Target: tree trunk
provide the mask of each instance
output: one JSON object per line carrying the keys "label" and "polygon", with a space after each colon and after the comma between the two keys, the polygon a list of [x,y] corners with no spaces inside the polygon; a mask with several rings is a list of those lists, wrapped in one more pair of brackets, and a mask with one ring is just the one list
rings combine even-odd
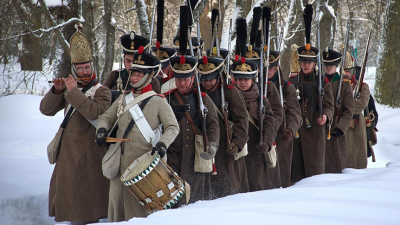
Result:
{"label": "tree trunk", "polygon": [[150,38],[150,26],[146,9],[146,6],[143,0],[135,0],[137,16],[140,27],[141,36],[143,36],[147,38]]}
{"label": "tree trunk", "polygon": [[[377,73],[375,89],[377,102],[394,107],[400,107],[400,89],[398,88],[400,84],[400,70],[398,70],[398,63],[400,60],[400,56],[399,52],[400,44],[398,40],[398,35],[400,32],[400,16],[400,1],[390,1],[387,6],[386,13],[386,18],[383,29],[380,47],[381,51],[379,55],[381,63],[377,69]],[[375,31],[372,35],[376,35]]]}
{"label": "tree trunk", "polygon": [[106,34],[105,53],[104,66],[101,73],[100,77],[100,82],[103,82],[110,71],[112,71],[114,59],[115,37],[115,27],[111,20],[112,18],[112,11],[111,13],[112,5],[112,0],[104,0],[104,8],[105,12],[104,17],[104,21]]}

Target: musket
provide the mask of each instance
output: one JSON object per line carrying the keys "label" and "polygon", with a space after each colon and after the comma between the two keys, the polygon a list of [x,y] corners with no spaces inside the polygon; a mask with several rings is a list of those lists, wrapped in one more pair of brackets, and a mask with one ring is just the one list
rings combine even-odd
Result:
{"label": "musket", "polygon": [[[270,34],[269,36],[268,34],[267,40],[267,44],[266,61],[265,65],[266,69],[265,76],[265,81],[263,85],[264,85],[264,95],[266,98],[267,94],[267,88],[268,78],[269,64],[270,46]],[[271,29],[271,25],[269,22],[268,32],[269,35],[270,33]],[[264,65],[263,63],[260,63],[260,69],[265,66]],[[261,49],[263,52],[264,45],[263,48]],[[260,73],[262,72],[261,70]]]}
{"label": "musket", "polygon": [[[260,47],[261,51],[260,58],[260,63],[259,82],[260,95],[259,104],[259,109],[258,114],[259,114],[258,118],[259,132],[260,138],[259,136],[260,141],[260,145],[262,144],[263,140],[263,127],[265,115],[265,110],[263,94],[264,92],[264,77],[263,73],[264,61],[264,42],[265,42],[263,34],[264,29],[261,29],[261,34],[260,32],[261,38],[261,42]],[[265,18],[263,18],[262,23],[264,27],[266,24]]]}
{"label": "musket", "polygon": [[[226,59],[226,69],[227,73],[226,73],[227,75],[230,74],[230,61],[231,45],[232,29],[232,19],[230,19],[229,27],[228,44],[228,55]],[[228,76],[226,76],[226,83],[228,83]]]}
{"label": "musket", "polygon": [[[202,50],[203,50],[201,45],[201,41],[200,37],[201,39],[200,26],[200,10],[198,10],[197,13],[198,16],[196,24],[197,30],[197,41],[199,45],[199,47],[198,52],[199,50],[198,57],[201,58],[202,56]],[[203,0],[202,3],[204,4]]]}
{"label": "musket", "polygon": [[[325,81],[321,78],[323,77],[322,70],[322,65],[321,54],[318,54],[317,61],[318,59],[318,76],[319,80],[318,93],[318,103],[319,101],[318,108],[319,118],[322,119],[323,117],[322,104],[323,100],[324,90],[322,84],[323,81]],[[319,50],[320,48],[320,24],[318,21],[317,30],[317,46]]]}
{"label": "musket", "polygon": [[343,66],[346,61],[346,55],[349,36],[350,24],[350,20],[348,20],[347,23],[347,29],[345,39],[344,48],[342,56],[342,60],[340,70],[340,77],[338,90],[336,98],[336,102],[335,109],[336,116],[334,126],[338,125],[340,107],[342,102],[341,95],[342,84],[343,76],[342,71],[343,73]]}
{"label": "musket", "polygon": [[371,22],[371,27],[369,32],[369,36],[368,39],[364,56],[364,60],[361,69],[361,71],[359,79],[356,85],[354,96],[356,100],[360,98],[360,96],[362,88],[364,78],[366,69],[367,62],[368,56],[368,52],[369,46],[372,30],[372,24]]}
{"label": "musket", "polygon": [[150,41],[149,45],[150,47],[148,48],[148,52],[151,53],[152,49],[151,51],[153,32],[154,28],[154,24],[156,11],[156,1],[158,0],[154,0],[153,3],[152,19],[151,23],[150,36]]}
{"label": "musket", "polygon": [[[285,100],[283,94],[282,85],[283,87],[284,83],[282,83],[283,77],[280,76],[282,76],[280,66],[280,58],[279,56],[278,63],[278,71],[277,69],[278,77],[279,90],[280,96],[281,104],[283,108],[283,119],[282,123],[283,127],[283,132],[285,132],[286,128],[286,122],[285,109],[286,105],[285,104]],[[278,49],[277,49],[280,55],[280,53],[283,37],[283,35],[284,23],[282,23],[282,27],[279,35],[278,42]]]}

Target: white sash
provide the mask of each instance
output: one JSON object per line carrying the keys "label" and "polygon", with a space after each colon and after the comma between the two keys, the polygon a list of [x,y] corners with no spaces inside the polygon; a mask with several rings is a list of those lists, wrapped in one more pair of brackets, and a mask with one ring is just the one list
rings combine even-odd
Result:
{"label": "white sash", "polygon": [[[129,113],[130,111],[132,117],[136,124],[142,135],[148,143],[151,143],[153,147],[154,147],[161,137],[162,124],[161,124],[153,131],[143,114],[143,113],[138,104],[135,104],[135,105],[129,108]],[[132,93],[130,93],[125,96],[125,100],[128,106],[131,101],[133,101],[134,97]]]}
{"label": "white sash", "polygon": [[[88,89],[84,94],[88,97],[91,97],[91,100],[93,100],[95,96],[95,92],[96,92],[98,88],[102,87],[103,86],[99,83],[97,83],[97,84]],[[97,125],[98,119],[94,120],[88,120],[96,129],[97,127]],[[68,104],[67,108],[66,108],[65,112],[66,114],[69,110],[71,106],[71,104]],[[74,107],[73,111],[70,116],[77,110]],[[82,88],[78,88],[81,90],[82,90]]]}

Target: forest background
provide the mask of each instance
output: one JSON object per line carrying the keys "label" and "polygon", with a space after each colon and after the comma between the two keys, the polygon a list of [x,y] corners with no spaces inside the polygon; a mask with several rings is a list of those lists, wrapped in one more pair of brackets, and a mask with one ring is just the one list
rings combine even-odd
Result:
{"label": "forest background", "polygon": [[[80,21],[83,25],[83,31],[91,43],[94,67],[98,77],[102,82],[112,70],[117,68],[121,61],[121,52],[119,37],[133,30],[138,34],[150,38],[150,30],[153,10],[157,3],[155,0],[2,0],[0,6],[0,81],[1,87],[0,96],[14,94],[16,89],[25,86],[25,94],[38,94],[32,90],[38,77],[51,73],[55,77],[65,77],[71,73],[69,53],[69,39],[75,31],[74,24]],[[191,36],[197,36],[196,20],[199,20],[201,37],[204,41],[204,48],[209,50],[211,43],[211,9],[219,8],[222,22],[219,27],[220,46],[228,49],[229,23],[232,18],[232,50],[235,50],[236,26],[235,22],[238,17],[246,18],[248,25],[248,40],[253,14],[253,8],[257,6],[269,6],[272,12],[271,37],[271,49],[276,51],[279,34],[282,30],[283,38],[281,50],[281,66],[284,77],[288,77],[290,70],[289,66],[292,44],[303,45],[305,41],[303,15],[305,4],[312,4],[314,9],[311,45],[316,47],[316,24],[320,24],[321,50],[329,47],[338,50],[341,43],[344,43],[348,21],[350,26],[348,49],[352,51],[358,65],[363,63],[369,31],[373,29],[368,52],[367,67],[377,67],[375,97],[378,102],[393,107],[400,107],[400,71],[397,67],[400,60],[400,43],[397,39],[400,29],[400,1],[389,0],[256,0],[191,0],[194,9],[193,18],[195,23]],[[173,47],[172,39],[177,35],[179,16],[179,6],[186,3],[182,0],[165,0],[164,15],[163,46]],[[155,19],[152,38],[155,45],[157,19]],[[17,64],[20,68],[15,70]]]}

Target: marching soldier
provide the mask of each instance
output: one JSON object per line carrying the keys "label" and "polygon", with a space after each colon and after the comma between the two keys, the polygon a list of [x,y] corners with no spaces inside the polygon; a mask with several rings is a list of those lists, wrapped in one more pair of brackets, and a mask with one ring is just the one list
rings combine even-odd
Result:
{"label": "marching soldier", "polygon": [[65,109],[66,116],[61,126],[64,130],[60,141],[56,164],[50,181],[49,200],[49,216],[55,217],[55,222],[69,221],[73,224],[84,224],[98,222],[100,218],[107,218],[109,182],[103,175],[101,165],[103,157],[106,152],[106,148],[97,146],[93,139],[95,135],[95,120],[109,108],[111,101],[111,94],[109,89],[98,83],[92,64],[92,57],[89,43],[85,35],[79,31],[79,26],[78,31],[70,38],[71,69],[73,74],[68,77],[54,81],[54,85],[41,101],[40,110],[44,115],[53,116],[59,111]]}
{"label": "marching soldier", "polygon": [[[361,87],[360,97],[357,99],[355,95],[353,101],[353,115],[351,121],[350,126],[346,133],[348,151],[347,152],[347,160],[346,167],[351,168],[361,169],[367,167],[367,147],[366,126],[362,112],[368,106],[370,95],[369,87],[367,83],[362,83],[362,89]],[[354,92],[358,81],[355,78],[355,71],[353,58],[349,52],[347,52],[346,61],[344,64],[344,78],[350,80],[352,88]]]}
{"label": "marching soldier", "polygon": [[[236,88],[223,82],[222,76],[224,65],[224,59],[220,58],[203,56],[203,59],[199,59],[198,64],[198,71],[201,75],[201,87],[213,102],[213,104],[218,113],[220,133],[219,148],[215,157],[215,163],[218,173],[211,177],[211,184],[213,199],[222,197],[238,193],[249,192],[246,169],[245,158],[234,158],[245,146],[248,140],[247,131],[248,133],[248,118],[243,97]],[[228,124],[232,123],[232,127]]]}
{"label": "marching soldier", "polygon": [[[271,187],[265,155],[273,146],[276,135],[276,120],[268,100],[259,91],[258,87],[255,83],[255,79],[258,71],[258,66],[255,62],[247,60],[243,57],[241,59],[233,63],[231,73],[235,78],[236,86],[244,98],[246,104],[247,112],[249,119],[249,129],[248,133],[249,139],[247,143],[248,145],[248,154],[245,158],[246,163],[246,167],[250,191],[256,191],[270,189]],[[261,98],[265,107],[265,117],[263,123],[263,130],[261,131],[263,136],[263,141],[260,146],[259,114],[259,102]]]}
{"label": "marching soldier", "polygon": [[279,77],[280,75],[277,70],[279,70],[278,60],[280,56],[279,52],[275,51],[270,51],[269,61],[268,80],[275,85],[277,89],[282,89],[282,96],[284,105],[283,110],[283,120],[279,128],[275,142],[276,142],[278,159],[276,168],[272,168],[268,171],[271,178],[272,184],[275,184],[275,188],[279,186],[286,187],[290,186],[291,169],[293,150],[293,138],[298,129],[301,125],[302,121],[300,106],[297,99],[296,90],[294,86],[291,82],[284,80],[282,76],[280,85],[279,82]]}
{"label": "marching soldier", "polygon": [[[196,77],[195,71],[198,60],[196,57],[184,55],[187,48],[187,42],[182,40],[187,40],[188,22],[188,10],[187,6],[180,6],[180,35],[179,51],[181,55],[170,58],[170,65],[174,75],[175,79],[176,88],[170,91],[165,93],[166,98],[174,111],[175,116],[180,128],[180,132],[175,140],[168,149],[167,153],[169,166],[184,180],[190,185],[191,191],[189,204],[201,200],[210,199],[212,196],[205,196],[210,193],[210,174],[211,170],[208,166],[217,152],[219,140],[219,129],[217,113],[211,99],[204,92],[199,92],[200,87],[196,85]],[[207,115],[204,114],[203,106],[207,109]],[[208,144],[201,137],[205,138],[208,137]],[[207,152],[204,151],[204,145],[207,149]]]}
{"label": "marching soldier", "polygon": [[[143,45],[145,52],[149,45],[149,40],[146,38],[139,35],[136,35],[134,31],[131,31],[130,34],[126,34],[120,37],[120,41],[124,56],[123,61],[124,59],[124,69],[112,71],[107,77],[103,85],[113,90],[117,90],[119,92],[113,92],[113,100],[115,100],[119,95],[121,91],[126,90],[132,90],[132,86],[129,83],[129,72],[132,68],[131,66],[133,62],[133,55],[137,52],[139,47]],[[151,82],[151,86],[153,90],[157,93],[161,93],[161,87],[159,82],[156,78],[152,78]]]}
{"label": "marching soldier", "polygon": [[[325,75],[328,79],[331,85],[333,96],[336,98],[335,103],[335,111],[333,115],[332,122],[328,127],[330,133],[332,137],[326,142],[325,169],[325,173],[340,173],[346,166],[346,161],[347,147],[345,134],[351,122],[353,105],[353,96],[351,87],[349,83],[341,81],[340,74],[336,72],[337,67],[341,61],[343,55],[338,52],[328,48],[323,53],[323,63],[325,67]],[[341,89],[339,94],[338,95],[339,89]]]}
{"label": "marching soldier", "polygon": [[315,47],[311,47],[310,42],[311,25],[313,10],[312,5],[307,4],[305,9],[304,16],[306,35],[306,45],[297,48],[299,59],[299,64],[301,68],[299,75],[291,76],[289,80],[299,91],[299,101],[302,114],[303,123],[298,132],[300,137],[294,140],[292,167],[292,182],[294,183],[304,178],[324,173],[325,169],[325,149],[326,137],[325,126],[332,119],[334,107],[333,98],[331,91],[331,85],[326,77],[324,81],[320,76],[323,74],[318,74],[316,70],[316,63],[319,50]]}
{"label": "marching soldier", "polygon": [[[159,67],[161,62],[149,53],[145,52],[143,47],[140,47],[133,57],[131,68],[130,85],[133,89],[119,97],[105,113],[99,117],[98,127],[96,140],[99,145],[105,146],[108,133],[118,118],[118,124],[117,137],[130,139],[133,142],[126,142],[122,143],[121,156],[119,170],[115,176],[110,179],[109,205],[108,212],[108,222],[126,221],[134,217],[145,217],[148,215],[143,206],[139,204],[138,200],[126,189],[121,181],[121,175],[132,162],[137,159],[145,153],[150,151],[149,142],[153,147],[153,152],[157,151],[161,158],[165,155],[167,149],[179,132],[179,128],[172,110],[165,98],[161,95],[155,96],[156,92],[152,92],[151,81],[154,74],[158,73]],[[163,133],[158,141],[147,138],[154,136],[154,133],[150,135],[143,125],[138,125],[146,122],[151,129],[150,132],[161,128],[162,123]],[[126,110],[125,109],[130,102],[151,91],[151,95],[134,105],[130,109],[137,107],[135,110]],[[141,114],[137,114],[140,109]],[[124,109],[120,111],[121,106]]]}

